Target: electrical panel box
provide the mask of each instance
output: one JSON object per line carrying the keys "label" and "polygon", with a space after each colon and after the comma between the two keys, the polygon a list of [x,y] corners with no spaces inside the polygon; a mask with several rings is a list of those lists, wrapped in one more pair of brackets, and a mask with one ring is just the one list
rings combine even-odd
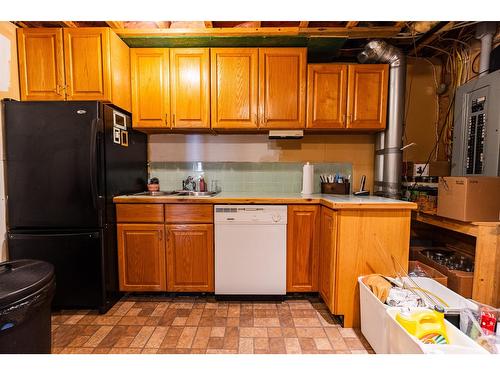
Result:
{"label": "electrical panel box", "polygon": [[452,159],[451,176],[500,176],[500,70],[475,79],[459,87],[456,91],[454,121]]}

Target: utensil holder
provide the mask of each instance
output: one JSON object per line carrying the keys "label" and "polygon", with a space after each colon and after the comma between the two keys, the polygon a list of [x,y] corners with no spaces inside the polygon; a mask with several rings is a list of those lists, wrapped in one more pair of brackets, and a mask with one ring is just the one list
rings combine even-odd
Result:
{"label": "utensil holder", "polygon": [[350,185],[349,181],[344,183],[321,183],[321,193],[324,194],[332,194],[349,195],[350,193]]}

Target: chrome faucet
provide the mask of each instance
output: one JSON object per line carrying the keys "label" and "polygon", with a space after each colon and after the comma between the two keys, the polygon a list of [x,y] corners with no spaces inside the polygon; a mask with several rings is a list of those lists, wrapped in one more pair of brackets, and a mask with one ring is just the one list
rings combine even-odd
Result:
{"label": "chrome faucet", "polygon": [[189,176],[186,178],[187,179],[182,181],[183,190],[194,191],[196,190],[196,182],[192,176]]}

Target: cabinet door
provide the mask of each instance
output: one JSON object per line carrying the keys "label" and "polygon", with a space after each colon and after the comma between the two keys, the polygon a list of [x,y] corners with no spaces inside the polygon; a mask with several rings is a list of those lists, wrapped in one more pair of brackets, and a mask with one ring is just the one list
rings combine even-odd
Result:
{"label": "cabinet door", "polygon": [[211,118],[212,128],[257,128],[258,82],[258,48],[212,48],[210,52],[211,56]]}
{"label": "cabinet door", "polygon": [[319,292],[328,308],[333,312],[335,278],[336,236],[336,212],[325,207],[321,207],[320,232],[319,259]]}
{"label": "cabinet door", "polygon": [[319,205],[288,205],[288,212],[287,235],[287,292],[314,292],[318,291],[318,268],[319,246]]}
{"label": "cabinet door", "polygon": [[121,291],[166,291],[165,249],[164,234],[164,224],[117,224],[118,238],[118,251],[119,283]]}
{"label": "cabinet door", "polygon": [[263,128],[282,128],[289,129],[305,127],[306,86],[306,66],[307,48],[259,48],[259,97],[260,117],[259,126]]}
{"label": "cabinet door", "polygon": [[388,64],[369,64],[363,65],[359,65],[349,65],[348,78],[348,87],[347,128],[360,129],[384,129],[386,124],[388,86]]}
{"label": "cabinet door", "polygon": [[109,44],[109,30],[106,28],[64,28],[64,39],[66,83],[67,100],[96,100],[111,101],[111,92]]}
{"label": "cabinet door", "polygon": [[167,290],[175,292],[214,292],[214,258],[213,235],[213,224],[173,224],[171,225],[166,225],[167,239]]}
{"label": "cabinet door", "polygon": [[210,128],[210,89],[209,48],[175,48],[170,50],[170,71],[172,123],[172,128]]}
{"label": "cabinet door", "polygon": [[335,64],[308,64],[307,103],[307,128],[325,129],[338,128],[344,128],[346,119],[347,93],[347,65]]}
{"label": "cabinet door", "polygon": [[132,48],[131,53],[132,107],[133,127],[140,128],[168,128],[170,113],[169,58],[168,49],[160,48]]}
{"label": "cabinet door", "polygon": [[21,100],[65,100],[64,85],[64,62],[62,29],[58,28],[38,28],[28,29],[18,28],[17,33]]}

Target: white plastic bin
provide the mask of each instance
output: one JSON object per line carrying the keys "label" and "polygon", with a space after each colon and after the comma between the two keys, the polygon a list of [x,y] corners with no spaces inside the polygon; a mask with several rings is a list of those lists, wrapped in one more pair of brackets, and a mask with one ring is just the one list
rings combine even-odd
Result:
{"label": "white plastic bin", "polygon": [[396,315],[399,311],[399,308],[386,308],[388,335],[389,333],[388,348],[390,354],[489,354],[489,352],[467,336],[452,324],[445,320],[447,334],[450,344],[425,344],[407,332],[395,319]]}
{"label": "white plastic bin", "polygon": [[[387,325],[388,318],[385,310],[390,307],[381,302],[362,281],[364,276],[360,276],[358,280],[360,291],[360,302],[361,330],[364,336],[377,354],[385,354],[389,353],[389,337]],[[411,278],[416,281],[419,286],[427,290],[443,300],[450,306],[446,310],[457,310],[467,305],[473,309],[477,306],[472,302],[459,295],[446,287],[432,279],[420,277]]]}

